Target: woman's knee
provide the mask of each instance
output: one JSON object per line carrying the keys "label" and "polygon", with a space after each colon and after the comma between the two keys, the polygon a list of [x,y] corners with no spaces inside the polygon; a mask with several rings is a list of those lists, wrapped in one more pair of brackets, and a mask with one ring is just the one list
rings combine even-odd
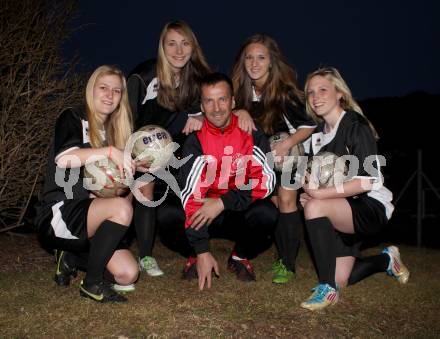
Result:
{"label": "woman's knee", "polygon": [[128,199],[122,198],[115,198],[110,207],[111,209],[111,215],[110,220],[111,220],[120,224],[128,226],[131,222],[133,215],[133,209],[132,204]]}
{"label": "woman's knee", "polygon": [[138,278],[139,274],[139,269],[138,265],[134,262],[132,263],[127,263],[114,268],[112,273],[116,282],[122,285],[126,285],[134,283]]}
{"label": "woman's knee", "polygon": [[323,202],[317,199],[311,199],[305,204],[304,209],[304,215],[307,220],[313,219],[321,217],[322,217],[326,216],[324,215]]}
{"label": "woman's knee", "polygon": [[280,211],[285,213],[292,212],[296,211],[297,209],[296,197],[297,197],[296,191],[279,190],[278,194],[278,207]]}

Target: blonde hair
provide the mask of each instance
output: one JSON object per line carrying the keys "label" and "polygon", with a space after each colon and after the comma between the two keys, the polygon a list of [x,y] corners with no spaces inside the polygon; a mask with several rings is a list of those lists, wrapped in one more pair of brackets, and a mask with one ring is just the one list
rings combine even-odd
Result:
{"label": "blonde hair", "polygon": [[[99,67],[93,72],[88,81],[86,88],[86,108],[88,123],[90,143],[93,148],[103,147],[106,145],[112,145],[120,149],[124,149],[126,143],[132,132],[132,123],[131,112],[129,104],[126,81],[122,71],[114,66],[104,65]],[[94,106],[93,97],[94,88],[98,79],[105,75],[117,75],[121,80],[122,85],[121,100],[117,108],[104,123],[104,127],[106,135],[106,140],[103,140],[99,131],[102,124]]]}
{"label": "blonde hair", "polygon": [[235,92],[235,99],[237,104],[237,108],[243,108],[250,111],[252,107],[253,96],[252,87],[252,81],[247,72],[245,66],[246,48],[253,43],[258,43],[264,46],[268,49],[270,58],[270,68],[269,75],[262,90],[261,102],[263,114],[259,117],[257,121],[262,127],[266,134],[273,134],[274,130],[274,125],[279,121],[283,119],[282,115],[285,110],[285,106],[287,102],[291,103],[296,106],[303,106],[304,95],[297,83],[297,76],[294,67],[290,65],[273,38],[264,34],[255,34],[245,40],[236,57],[232,73],[232,79]]}
{"label": "blonde hair", "polygon": [[[200,96],[200,91],[199,82],[202,77],[210,72],[210,68],[194,33],[189,26],[189,25],[182,21],[173,21],[166,24],[163,29],[160,36],[158,50],[158,56],[156,69],[159,85],[157,100],[160,105],[172,111],[188,109]],[[174,30],[186,38],[192,48],[191,58],[182,69],[180,74],[179,83],[176,85],[171,66],[167,60],[164,49],[165,39],[167,34],[170,30]]]}
{"label": "blonde hair", "polygon": [[[376,130],[372,124],[364,114],[361,108],[354,98],[353,99],[352,93],[347,84],[337,69],[332,67],[322,67],[308,75],[305,84],[305,89],[304,91],[307,97],[309,83],[312,78],[316,76],[321,76],[325,78],[335,86],[336,91],[342,95],[339,101],[339,105],[346,111],[349,110],[354,111],[359,114],[363,116],[368,123],[371,130],[375,138],[378,139],[379,138],[378,134]],[[307,99],[306,102],[306,110],[309,115],[317,122],[322,121],[322,118],[318,117],[309,104]]]}

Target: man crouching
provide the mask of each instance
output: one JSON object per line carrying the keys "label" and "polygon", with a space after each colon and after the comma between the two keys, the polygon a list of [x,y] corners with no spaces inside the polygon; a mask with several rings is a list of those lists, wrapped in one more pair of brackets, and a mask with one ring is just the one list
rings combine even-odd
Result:
{"label": "man crouching", "polygon": [[241,130],[238,125],[238,119],[232,112],[235,105],[231,80],[225,74],[213,73],[204,77],[201,82],[201,108],[205,115],[202,129],[189,136],[183,147],[183,157],[191,157],[180,170],[181,199],[184,212],[186,234],[190,244],[194,251],[194,255],[189,257],[183,273],[183,278],[190,279],[197,275],[200,291],[204,288],[205,282],[210,289],[213,269],[218,276],[219,272],[217,263],[209,249],[209,237],[226,237],[236,242],[228,261],[228,268],[236,274],[238,279],[244,281],[255,281],[255,273],[249,260],[270,246],[272,233],[278,216],[277,209],[267,197],[272,193],[275,185],[275,175],[265,156],[270,152],[268,141],[260,129],[249,134]]}

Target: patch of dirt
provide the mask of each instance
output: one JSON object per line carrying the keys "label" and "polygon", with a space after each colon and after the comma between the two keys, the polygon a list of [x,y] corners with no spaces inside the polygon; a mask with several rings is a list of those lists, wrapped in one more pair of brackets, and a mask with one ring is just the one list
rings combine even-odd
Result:
{"label": "patch of dirt", "polygon": [[47,269],[49,267],[54,265],[54,257],[42,248],[35,233],[28,233],[24,234],[18,233],[9,233],[5,234],[0,234],[0,273],[8,272],[39,271]]}

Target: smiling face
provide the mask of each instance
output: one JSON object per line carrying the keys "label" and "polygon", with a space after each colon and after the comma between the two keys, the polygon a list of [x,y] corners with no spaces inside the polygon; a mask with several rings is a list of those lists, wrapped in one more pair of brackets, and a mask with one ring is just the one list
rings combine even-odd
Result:
{"label": "smiling face", "polygon": [[269,51],[267,47],[260,43],[251,43],[246,47],[245,52],[245,68],[248,75],[252,80],[258,87],[262,87],[266,81],[269,75],[270,69],[270,56]]}
{"label": "smiling face", "polygon": [[234,99],[232,95],[230,86],[224,81],[221,81],[213,85],[203,85],[201,89],[201,108],[209,122],[218,128],[224,128],[228,126],[231,120],[231,112],[235,105]]}
{"label": "smiling face", "polygon": [[343,110],[340,105],[340,101],[342,94],[336,90],[336,86],[325,77],[320,75],[316,75],[309,80],[306,94],[308,103],[317,116],[324,118],[327,116],[341,112]]}
{"label": "smiling face", "polygon": [[116,110],[121,100],[122,96],[122,83],[121,79],[118,75],[112,74],[104,74],[98,78],[94,85],[93,92],[93,102],[96,112],[102,121],[103,121],[112,113]]}
{"label": "smiling face", "polygon": [[174,73],[179,73],[181,69],[185,66],[190,59],[192,54],[193,49],[190,41],[183,35],[174,29],[170,29],[166,34],[164,39],[163,46],[165,56],[172,69]]}

